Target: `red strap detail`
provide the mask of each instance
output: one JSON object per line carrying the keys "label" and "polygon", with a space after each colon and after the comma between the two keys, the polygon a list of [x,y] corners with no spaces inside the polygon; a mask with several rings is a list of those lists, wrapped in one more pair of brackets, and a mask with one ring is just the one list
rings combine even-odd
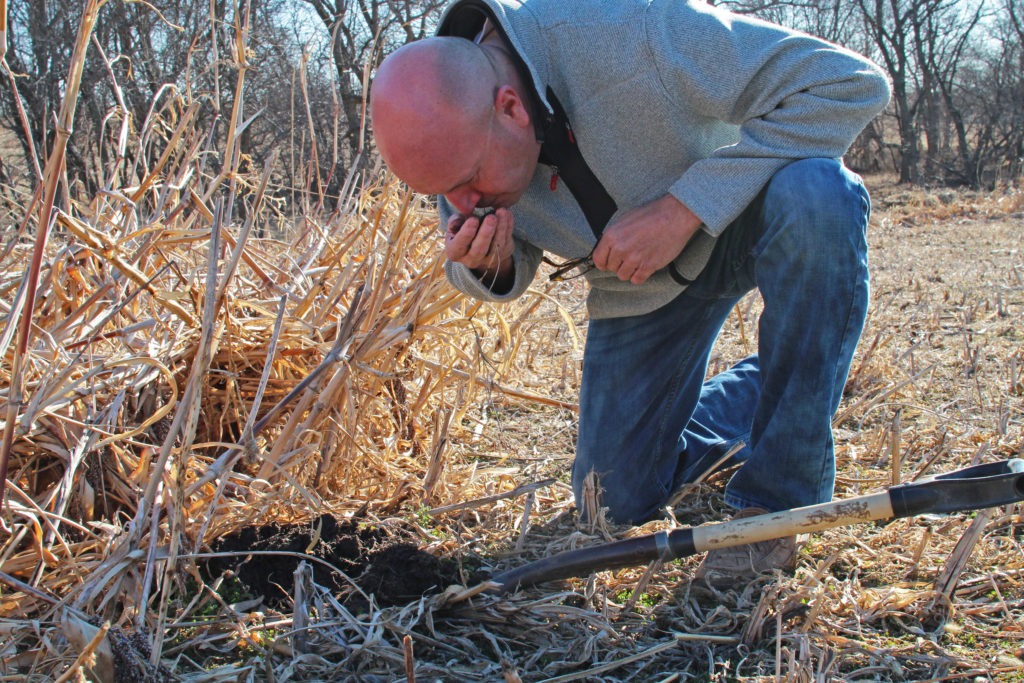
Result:
{"label": "red strap detail", "polygon": [[570,126],[566,125],[567,131],[567,133],[569,141],[571,144],[575,145],[576,143],[573,132]]}
{"label": "red strap detail", "polygon": [[552,192],[556,191],[557,187],[558,177],[558,172],[556,168],[552,172],[550,179],[549,187]]}

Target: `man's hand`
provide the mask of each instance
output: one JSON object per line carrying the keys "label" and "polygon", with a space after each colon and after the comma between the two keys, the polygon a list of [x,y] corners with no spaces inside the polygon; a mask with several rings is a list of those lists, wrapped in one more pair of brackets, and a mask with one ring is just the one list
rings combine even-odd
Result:
{"label": "man's hand", "polygon": [[493,290],[507,289],[509,282],[514,276],[514,264],[513,260],[514,246],[512,235],[514,224],[512,214],[508,209],[500,208],[485,217],[455,215],[449,219],[445,236],[445,252],[448,259],[466,266]]}
{"label": "man's hand", "polygon": [[620,280],[640,284],[644,282],[654,273],[675,259],[700,227],[702,221],[671,194],[665,196],[625,213],[607,227],[593,252],[593,260],[596,267],[602,270],[614,272]]}

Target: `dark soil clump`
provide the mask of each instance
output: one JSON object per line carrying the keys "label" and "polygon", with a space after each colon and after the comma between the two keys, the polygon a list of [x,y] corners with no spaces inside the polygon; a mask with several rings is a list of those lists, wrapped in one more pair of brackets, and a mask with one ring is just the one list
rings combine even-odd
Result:
{"label": "dark soil clump", "polygon": [[457,564],[451,559],[436,557],[418,548],[412,531],[398,526],[374,526],[324,515],[308,524],[249,527],[222,537],[213,543],[213,552],[233,554],[211,559],[207,565],[211,577],[231,570],[252,596],[262,596],[267,603],[276,607],[286,607],[293,594],[294,572],[303,558],[311,565],[316,583],[329,589],[349,609],[359,611],[366,608],[366,600],[345,578],[327,564],[341,570],[380,606],[406,604],[427,594],[439,592],[448,586],[460,581]]}
{"label": "dark soil clump", "polygon": [[169,683],[178,679],[162,664],[155,666],[149,662],[152,653],[149,636],[141,632],[127,632],[116,626],[111,626],[106,637],[110,645],[113,657],[115,683]]}

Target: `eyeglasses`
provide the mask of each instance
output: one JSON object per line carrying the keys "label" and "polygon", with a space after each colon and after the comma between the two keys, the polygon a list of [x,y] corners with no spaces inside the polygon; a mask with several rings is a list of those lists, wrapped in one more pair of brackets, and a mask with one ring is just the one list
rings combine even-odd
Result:
{"label": "eyeglasses", "polygon": [[556,262],[546,256],[542,256],[542,261],[547,264],[554,267],[556,270],[549,275],[549,281],[568,281],[583,276],[594,268],[594,264],[591,253],[586,256],[568,260],[561,263]]}

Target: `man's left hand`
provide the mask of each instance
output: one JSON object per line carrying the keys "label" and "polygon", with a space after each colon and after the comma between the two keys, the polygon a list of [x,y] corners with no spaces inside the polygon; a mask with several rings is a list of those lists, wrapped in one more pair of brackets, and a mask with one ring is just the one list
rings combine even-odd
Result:
{"label": "man's left hand", "polygon": [[682,203],[673,196],[668,194],[656,200],[627,212],[610,224],[605,230],[592,255],[595,267],[602,270],[614,272],[620,280],[640,284],[677,257],[701,225],[701,220]]}

